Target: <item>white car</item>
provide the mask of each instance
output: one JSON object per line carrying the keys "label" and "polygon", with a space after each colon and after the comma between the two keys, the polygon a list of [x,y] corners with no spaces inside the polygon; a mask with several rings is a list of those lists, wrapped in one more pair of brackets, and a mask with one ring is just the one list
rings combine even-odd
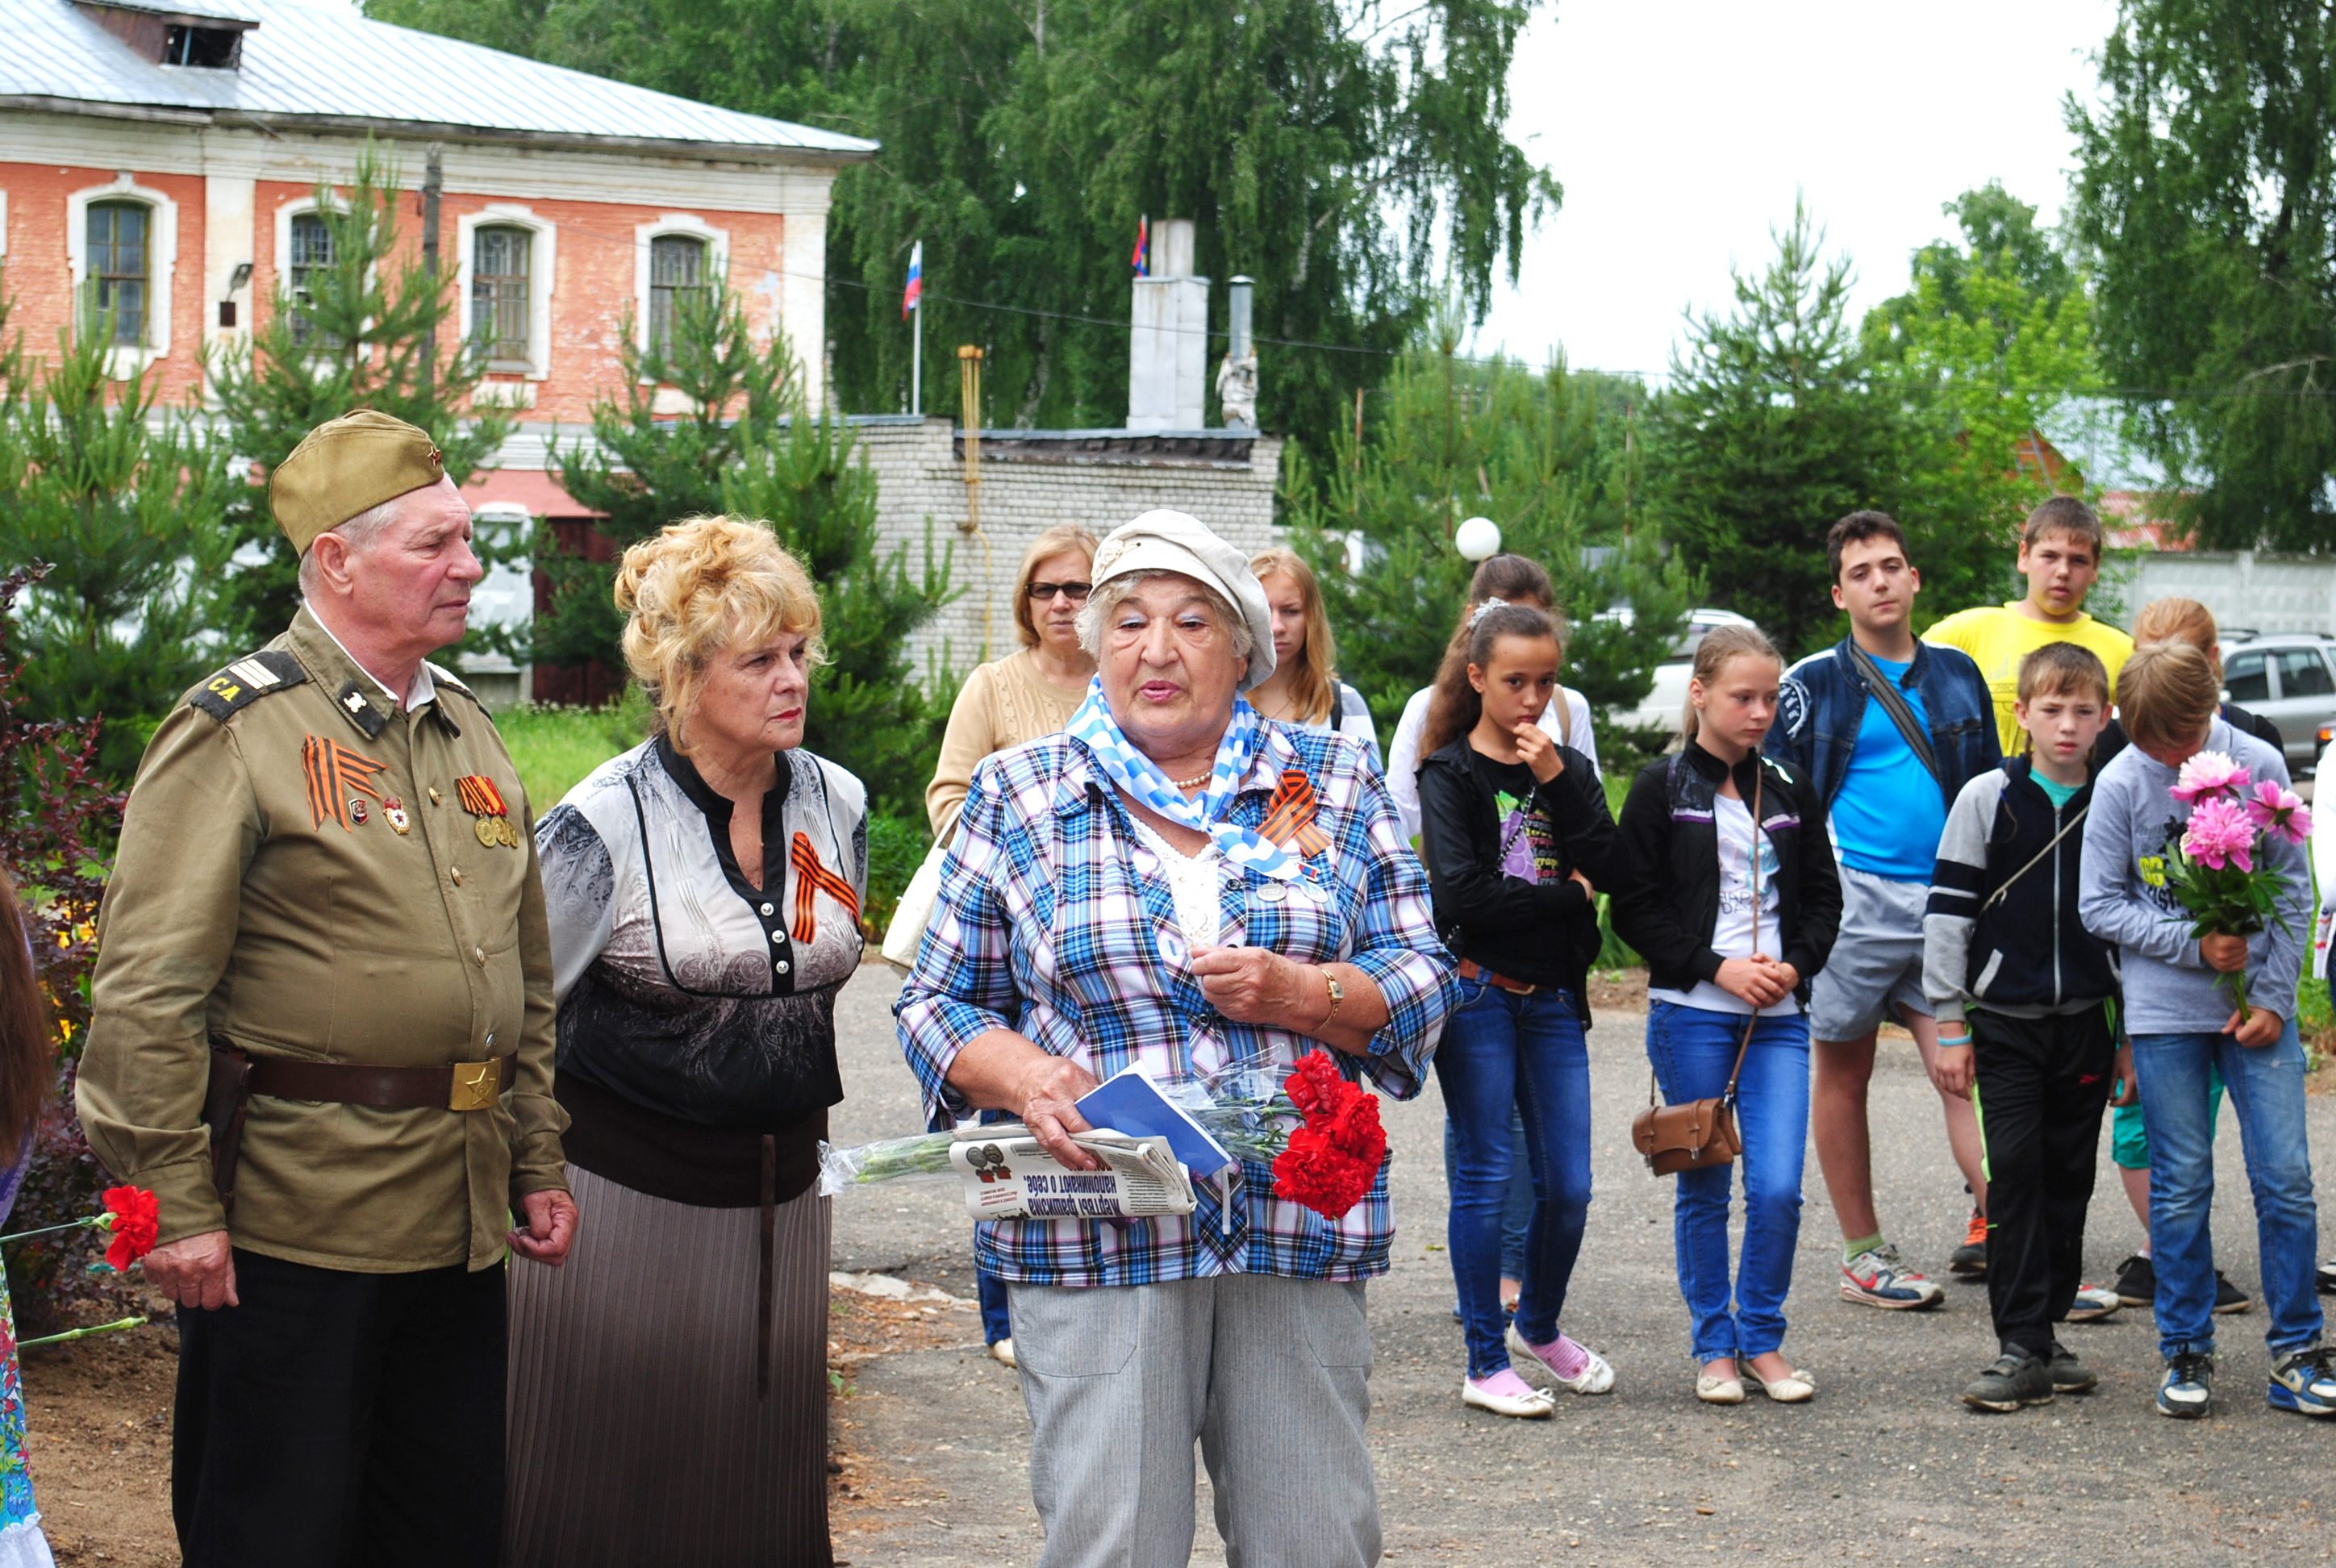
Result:
{"label": "white car", "polygon": [[[1755,626],[1755,622],[1740,614],[1716,608],[1699,608],[1691,611],[1673,650],[1673,657],[1655,668],[1653,687],[1635,709],[1611,713],[1608,718],[1614,728],[1646,731],[1665,730],[1676,733],[1681,726],[1696,649],[1707,632],[1724,625]],[[1632,613],[1629,606],[1616,606],[1593,618],[1630,624]]]}

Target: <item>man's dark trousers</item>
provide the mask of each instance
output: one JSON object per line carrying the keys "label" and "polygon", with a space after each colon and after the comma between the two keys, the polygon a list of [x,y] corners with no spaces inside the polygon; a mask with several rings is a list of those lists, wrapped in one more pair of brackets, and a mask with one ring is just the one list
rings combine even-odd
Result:
{"label": "man's dark trousers", "polygon": [[2103,1005],[2078,1013],[2022,1019],[1974,1008],[1970,1014],[1978,1101],[1988,1174],[1988,1281],[1994,1327],[2000,1347],[2049,1357],[2056,1324],[2067,1316],[2079,1286],[2085,1220],[2094,1184],[2100,1122],[2110,1088],[2116,1048]]}
{"label": "man's dark trousers", "polygon": [[240,1306],[208,1311],[182,1308],[172,1482],[174,1516],[187,1568],[353,1568],[411,1564],[443,1568],[492,1568],[500,1557],[503,1509],[507,1340],[504,1267],[469,1271],[460,1266],[408,1273],[357,1273],[293,1263],[238,1249],[233,1253]]}

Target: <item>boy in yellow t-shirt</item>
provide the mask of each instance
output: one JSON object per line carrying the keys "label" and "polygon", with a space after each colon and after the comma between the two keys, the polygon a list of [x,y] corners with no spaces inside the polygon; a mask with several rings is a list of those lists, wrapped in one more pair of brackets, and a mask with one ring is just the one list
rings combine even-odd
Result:
{"label": "boy in yellow t-shirt", "polygon": [[2127,634],[2087,614],[2081,606],[2098,579],[2106,533],[2094,510],[2073,496],[2055,496],[2038,506],[2026,520],[2017,566],[2028,581],[2027,598],[1998,607],[1973,608],[1945,618],[1925,632],[1925,640],[1959,648],[1973,658],[1990,685],[2005,755],[2014,755],[2023,737],[2014,710],[2020,664],[2029,652],[2052,642],[2074,642],[2097,655],[2109,674],[2113,699],[2116,677],[2135,646]]}

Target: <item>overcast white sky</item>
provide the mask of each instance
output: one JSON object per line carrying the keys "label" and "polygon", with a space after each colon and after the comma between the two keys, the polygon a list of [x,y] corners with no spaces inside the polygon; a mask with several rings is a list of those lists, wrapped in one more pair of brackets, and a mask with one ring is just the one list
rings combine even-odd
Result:
{"label": "overcast white sky", "polygon": [[2057,222],[2075,156],[2060,108],[2066,93],[2094,94],[2092,54],[2115,24],[2115,0],[1971,0],[1956,7],[1815,0],[1747,5],[1741,0],[1562,0],[1539,12],[1521,44],[1513,79],[1513,135],[1565,186],[1563,209],[1530,240],[1519,287],[1502,289],[1478,342],[1538,362],[1561,343],[1576,367],[1661,372],[1688,307],[1720,307],[1729,300],[1729,263],[1757,268],[1773,253],[1768,227],[1789,219],[1797,187],[1828,232],[1829,251],[1847,250],[1857,265],[1856,312],[1905,287],[1910,252],[1952,229],[1940,204],[1993,177]]}

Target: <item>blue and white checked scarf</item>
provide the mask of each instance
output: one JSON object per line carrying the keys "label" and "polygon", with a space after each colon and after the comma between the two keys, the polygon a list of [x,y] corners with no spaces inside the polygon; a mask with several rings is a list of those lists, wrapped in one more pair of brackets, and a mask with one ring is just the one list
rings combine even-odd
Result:
{"label": "blue and white checked scarf", "polygon": [[1246,698],[1236,696],[1231,723],[1220,743],[1208,787],[1198,801],[1186,797],[1158,766],[1129,742],[1110,710],[1098,676],[1091,683],[1086,698],[1065,727],[1066,733],[1085,744],[1114,784],[1162,817],[1208,834],[1230,864],[1286,881],[1298,879],[1304,872],[1299,859],[1251,831],[1223,820],[1262,740],[1261,721]]}

